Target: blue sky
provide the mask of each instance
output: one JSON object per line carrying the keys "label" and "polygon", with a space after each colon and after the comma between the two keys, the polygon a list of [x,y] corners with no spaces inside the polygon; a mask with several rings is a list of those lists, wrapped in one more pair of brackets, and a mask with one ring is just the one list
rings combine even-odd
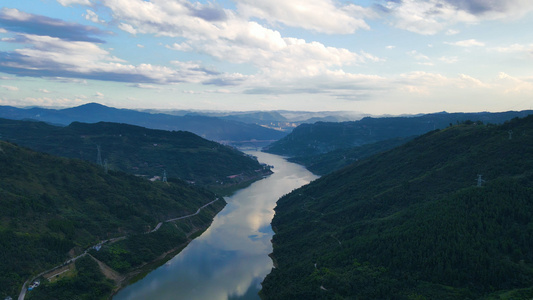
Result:
{"label": "blue sky", "polygon": [[0,105],[25,106],[69,107],[94,102],[116,107],[135,108],[220,110],[260,110],[353,111],[375,114],[424,113],[442,111],[457,112],[522,110],[533,108],[533,2],[526,0],[489,1],[485,0],[395,0],[388,1],[356,0],[238,0],[228,1],[148,0],[2,0],[0,11]]}

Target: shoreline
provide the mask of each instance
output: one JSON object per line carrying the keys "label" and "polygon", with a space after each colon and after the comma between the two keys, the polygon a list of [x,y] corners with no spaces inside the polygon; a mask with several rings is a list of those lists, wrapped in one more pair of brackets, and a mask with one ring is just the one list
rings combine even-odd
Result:
{"label": "shoreline", "polygon": [[[140,280],[141,280],[151,272],[164,264],[173,258],[189,245],[190,241],[191,242],[202,234],[211,226],[213,220],[212,218],[211,222],[202,228],[189,232],[187,242],[179,245],[165,252],[155,259],[140,266],[131,271],[130,271],[125,274],[121,274],[123,277],[107,299],[111,299],[122,290],[130,285],[135,283]],[[220,211],[216,212],[215,216],[224,208],[223,206]],[[110,278],[106,276],[106,278],[112,279]]]}

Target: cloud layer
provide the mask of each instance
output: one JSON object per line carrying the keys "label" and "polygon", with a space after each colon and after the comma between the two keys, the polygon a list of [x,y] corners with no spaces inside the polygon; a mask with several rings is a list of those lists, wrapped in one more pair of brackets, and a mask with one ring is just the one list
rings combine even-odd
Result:
{"label": "cloud layer", "polygon": [[[444,92],[484,93],[488,90],[520,94],[528,89],[531,76],[521,68],[533,58],[533,41],[509,38],[502,42],[489,35],[478,35],[474,29],[489,23],[506,25],[525,16],[533,10],[533,2],[524,0],[495,1],[477,0],[378,0],[366,2],[330,0],[286,1],[234,0],[229,3],[187,0],[57,0],[56,8],[66,14],[57,17],[28,13],[14,4],[0,10],[0,72],[20,76],[41,78],[55,82],[91,80],[122,83],[123,87],[137,92],[150,91],[161,93],[172,90],[186,91],[185,95],[206,95],[210,94],[278,98],[300,95],[338,101],[365,103],[373,99],[389,99],[416,97],[441,98]],[[3,91],[11,94],[25,92],[18,84],[7,83],[0,86]],[[86,94],[94,98],[109,99],[109,91],[94,91]],[[45,87],[34,88],[42,94],[50,94]],[[496,63],[506,62],[505,66],[497,70]],[[67,21],[74,15],[78,15],[76,22]]]}

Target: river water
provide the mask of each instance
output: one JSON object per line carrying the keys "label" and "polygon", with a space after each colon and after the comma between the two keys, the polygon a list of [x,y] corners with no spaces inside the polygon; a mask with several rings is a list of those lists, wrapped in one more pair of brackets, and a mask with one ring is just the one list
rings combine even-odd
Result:
{"label": "river water", "polygon": [[318,178],[301,166],[288,162],[280,156],[259,152],[247,152],[257,157],[260,162],[274,166],[274,174],[257,182],[227,198],[228,205],[216,216],[210,228],[198,238],[194,240],[181,252],[162,266],[153,271],[144,278],[120,291],[113,299],[118,300],[143,299],[181,299],[194,300],[259,299],[257,294],[261,287],[260,283],[272,268],[272,262],[268,255],[272,250],[271,239],[273,234],[270,223],[274,214],[273,210],[278,199],[285,194]]}

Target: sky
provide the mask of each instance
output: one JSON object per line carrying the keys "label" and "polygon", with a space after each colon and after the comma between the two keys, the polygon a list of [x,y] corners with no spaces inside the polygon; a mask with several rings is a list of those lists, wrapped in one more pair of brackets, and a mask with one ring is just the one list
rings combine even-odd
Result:
{"label": "sky", "polygon": [[203,1],[181,0],[0,0],[0,105],[18,106],[70,107],[92,102],[120,108],[216,110],[237,111],[268,110],[329,111],[351,111],[372,114],[391,114],[525,110],[533,108],[533,0],[389,0],[223,0]]}

